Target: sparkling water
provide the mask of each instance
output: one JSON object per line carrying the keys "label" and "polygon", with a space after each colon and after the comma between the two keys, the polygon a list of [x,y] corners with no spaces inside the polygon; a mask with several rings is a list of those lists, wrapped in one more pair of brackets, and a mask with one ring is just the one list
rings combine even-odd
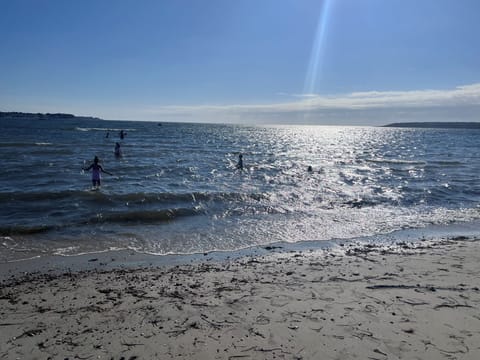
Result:
{"label": "sparkling water", "polygon": [[[390,233],[398,229],[421,228],[429,225],[477,221],[480,217],[480,130],[310,126],[253,126],[89,120],[16,120],[1,119],[0,158],[2,170],[0,176],[0,262],[52,254],[70,255],[116,249],[130,249],[153,254],[190,253],[218,250],[232,250],[277,242],[343,239]],[[82,170],[92,163],[94,156],[98,156],[102,167],[113,175],[102,174],[102,188],[92,190],[91,173]],[[244,170],[236,169],[239,154],[243,154]],[[114,149],[118,141],[123,156],[115,156]],[[122,140],[119,135],[122,130],[126,133]]]}

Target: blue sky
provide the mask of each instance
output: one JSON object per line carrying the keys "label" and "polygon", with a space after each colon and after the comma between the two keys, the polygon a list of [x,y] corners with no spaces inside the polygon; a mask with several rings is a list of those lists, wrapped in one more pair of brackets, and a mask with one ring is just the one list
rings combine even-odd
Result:
{"label": "blue sky", "polygon": [[0,111],[65,112],[113,119],[255,123],[303,123],[372,125],[398,121],[480,121],[480,0],[164,0],[81,0],[0,0]]}

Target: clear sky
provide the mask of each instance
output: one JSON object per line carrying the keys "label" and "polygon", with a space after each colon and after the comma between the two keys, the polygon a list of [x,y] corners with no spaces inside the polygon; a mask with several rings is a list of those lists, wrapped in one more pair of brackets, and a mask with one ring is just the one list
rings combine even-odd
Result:
{"label": "clear sky", "polygon": [[397,121],[480,121],[480,0],[130,0],[0,0],[0,111],[63,112],[113,119],[255,123],[303,123],[373,125]]}

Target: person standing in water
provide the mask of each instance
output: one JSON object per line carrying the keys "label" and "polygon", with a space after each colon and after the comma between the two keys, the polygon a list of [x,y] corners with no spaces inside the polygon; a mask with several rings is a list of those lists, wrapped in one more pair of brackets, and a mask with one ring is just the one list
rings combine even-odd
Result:
{"label": "person standing in water", "polygon": [[119,142],[116,142],[114,151],[115,157],[118,157],[116,158],[122,157],[122,153],[121,149],[120,144]]}
{"label": "person standing in water", "polygon": [[101,183],[101,174],[102,172],[107,174],[112,175],[112,174],[105,170],[103,168],[99,163],[99,158],[95,155],[93,163],[87,168],[82,169],[85,171],[90,171],[88,170],[92,169],[92,183],[93,187],[100,187]]}
{"label": "person standing in water", "polygon": [[237,165],[236,164],[236,169],[243,170],[243,155],[241,154],[239,154],[239,159]]}

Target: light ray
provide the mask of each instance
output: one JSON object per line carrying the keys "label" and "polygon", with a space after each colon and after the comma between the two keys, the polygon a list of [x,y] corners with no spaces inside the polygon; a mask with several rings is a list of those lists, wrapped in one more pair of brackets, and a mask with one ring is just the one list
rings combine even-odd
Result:
{"label": "light ray", "polygon": [[316,86],[319,80],[319,76],[322,69],[322,61],[324,56],[323,51],[325,45],[325,41],[331,6],[331,0],[324,0],[322,3],[319,19],[315,36],[312,47],[310,59],[305,79],[304,88],[304,94],[315,94]]}

